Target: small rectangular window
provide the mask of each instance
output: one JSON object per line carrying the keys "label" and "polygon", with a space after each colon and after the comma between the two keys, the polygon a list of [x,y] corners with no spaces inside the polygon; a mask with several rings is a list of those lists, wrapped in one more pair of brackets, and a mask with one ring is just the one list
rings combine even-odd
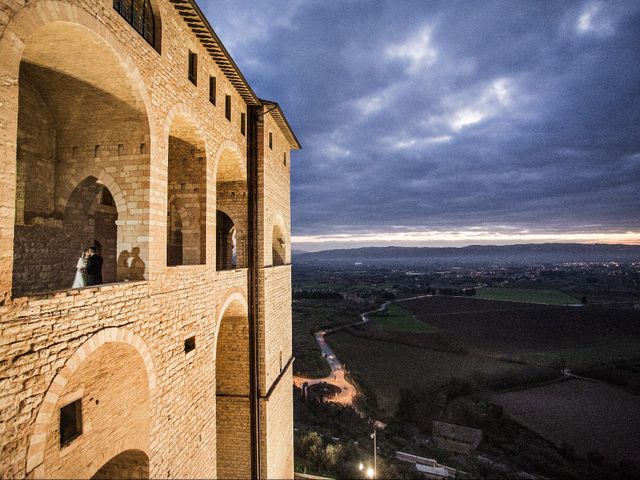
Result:
{"label": "small rectangular window", "polygon": [[269,132],[269,140],[268,145],[269,143],[269,147],[271,150],[273,146],[272,137],[272,132]]}
{"label": "small rectangular window", "polygon": [[210,102],[214,105],[216,105],[216,78],[211,76],[209,82],[209,98]]}
{"label": "small rectangular window", "polygon": [[191,82],[195,85],[197,85],[197,54],[193,52],[189,51],[189,66],[188,77]]}
{"label": "small rectangular window", "polygon": [[184,342],[184,353],[188,353],[194,350],[196,345],[195,338],[195,336],[187,338]]}
{"label": "small rectangular window", "polygon": [[227,120],[231,121],[231,97],[230,95],[226,95],[225,100],[225,116]]}
{"label": "small rectangular window", "polygon": [[283,152],[283,165],[286,166],[287,166],[287,153],[285,152]]}
{"label": "small rectangular window", "polygon": [[63,447],[71,443],[76,438],[82,434],[82,413],[81,398],[60,408],[60,445]]}
{"label": "small rectangular window", "polygon": [[240,126],[241,134],[244,135],[245,135],[246,129],[245,125],[246,123],[246,115],[245,113],[241,113],[241,122]]}

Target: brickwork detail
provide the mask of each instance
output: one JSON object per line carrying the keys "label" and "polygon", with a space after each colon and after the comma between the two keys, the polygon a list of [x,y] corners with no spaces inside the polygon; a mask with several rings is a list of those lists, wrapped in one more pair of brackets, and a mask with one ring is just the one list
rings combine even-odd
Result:
{"label": "brickwork detail", "polygon": [[232,265],[236,268],[246,267],[247,210],[246,159],[243,163],[242,157],[239,153],[237,145],[226,142],[216,154],[216,209],[231,220],[231,227],[219,225],[216,233],[218,258],[217,266],[221,269],[228,268]]}
{"label": "brickwork detail", "polygon": [[265,431],[263,432],[265,453],[264,459],[267,478],[289,478],[292,474],[294,468],[293,461],[293,417],[287,413],[293,409],[293,398],[291,394],[292,368],[290,367],[275,388],[269,399],[264,401],[263,408]]}
{"label": "brickwork detail", "polygon": [[137,450],[127,450],[117,455],[100,468],[92,477],[92,480],[135,479],[145,479],[149,478],[149,460],[147,456],[144,452]]}
{"label": "brickwork detail", "polygon": [[[0,0],[0,323],[0,478],[56,478],[183,478],[248,477],[250,472],[250,433],[248,388],[247,251],[247,143],[239,124],[240,113],[247,113],[247,103],[169,0],[153,0],[154,11],[162,25],[160,53],[149,44],[113,9],[111,0]],[[260,263],[258,316],[263,476],[286,478],[293,477],[291,378],[283,366],[291,356],[289,166],[281,160],[291,147],[269,113],[259,123],[259,246]],[[81,248],[93,244],[102,247],[104,286],[70,289]],[[224,212],[234,223],[235,266],[216,270],[217,211]],[[83,433],[67,445],[60,445],[60,407],[80,399]],[[231,96],[232,122],[225,118],[224,101],[212,106],[208,97],[208,76],[217,77],[218,97]],[[198,53],[197,86],[187,79],[187,51]],[[272,267],[274,236],[279,240],[278,266]],[[273,151],[263,144],[266,129],[273,132]],[[196,349],[185,353],[184,340],[195,336]]]}

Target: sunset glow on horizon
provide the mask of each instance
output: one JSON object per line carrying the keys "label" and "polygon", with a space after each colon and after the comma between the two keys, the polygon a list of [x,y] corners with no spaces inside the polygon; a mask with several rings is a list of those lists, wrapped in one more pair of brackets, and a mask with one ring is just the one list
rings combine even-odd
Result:
{"label": "sunset glow on horizon", "polygon": [[440,230],[418,231],[353,233],[318,235],[298,235],[292,236],[292,243],[295,249],[314,251],[337,248],[379,247],[386,246],[429,247],[459,247],[471,245],[501,245],[531,243],[564,243],[640,245],[640,232],[636,231],[618,232],[590,232],[586,233],[572,232],[533,232],[522,230],[495,231],[475,229],[467,230]]}

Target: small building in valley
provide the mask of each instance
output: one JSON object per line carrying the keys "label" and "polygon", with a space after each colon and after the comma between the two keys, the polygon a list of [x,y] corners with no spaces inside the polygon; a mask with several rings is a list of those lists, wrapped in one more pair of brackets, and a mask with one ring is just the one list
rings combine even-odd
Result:
{"label": "small building in valley", "polygon": [[435,443],[438,447],[455,453],[459,453],[467,455],[474,451],[478,446],[482,439],[482,431],[477,429],[462,426],[438,421],[433,421],[433,431],[432,431]]}

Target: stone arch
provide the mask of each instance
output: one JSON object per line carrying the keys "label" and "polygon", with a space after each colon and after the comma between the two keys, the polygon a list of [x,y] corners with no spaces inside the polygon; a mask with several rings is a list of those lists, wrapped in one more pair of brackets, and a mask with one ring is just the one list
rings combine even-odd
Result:
{"label": "stone arch", "polygon": [[[66,202],[63,219],[63,226],[65,234],[66,245],[60,245],[57,252],[61,257],[66,255],[69,260],[73,260],[73,253],[78,256],[80,251],[92,246],[97,248],[97,254],[101,256],[103,260],[100,283],[114,283],[118,281],[118,237],[122,237],[122,226],[125,221],[119,214],[115,198],[106,185],[95,177],[90,175],[84,178],[69,195]],[[59,277],[70,277],[62,285],[71,285],[70,281],[75,272],[69,269],[69,272],[56,272]],[[43,258],[42,263],[47,263]],[[120,273],[125,270],[121,268]]]}
{"label": "stone arch", "polygon": [[169,205],[173,204],[178,212],[180,216],[181,221],[183,225],[188,228],[192,227],[193,223],[181,199],[177,198],[172,194],[168,200]]}
{"label": "stone arch", "polygon": [[[240,148],[238,144],[232,140],[224,140],[218,147],[213,157],[213,177],[217,178],[219,166],[223,155],[227,153],[232,155],[237,161],[239,165],[246,170],[246,166],[242,167],[242,161],[243,155],[239,152],[241,152]],[[245,172],[245,179],[246,177],[246,171]]]}
{"label": "stone arch", "polygon": [[[69,288],[71,284],[66,275],[56,277],[54,272],[63,271],[73,276],[77,253],[63,248],[76,242],[67,242],[69,233],[60,221],[71,191],[87,176],[93,176],[108,185],[121,216],[123,249],[137,248],[144,258],[149,250],[146,243],[138,244],[138,238],[148,238],[148,227],[139,217],[131,220],[124,193],[126,184],[116,185],[123,172],[106,174],[104,170],[115,162],[115,146],[119,154],[126,145],[125,153],[130,154],[138,147],[140,162],[150,161],[141,145],[155,144],[153,109],[148,91],[137,66],[117,39],[102,23],[84,9],[63,2],[46,0],[21,7],[7,25],[0,40],[3,57],[0,74],[10,80],[0,91],[0,101],[10,112],[18,112],[14,120],[0,124],[0,135],[4,138],[15,138],[16,142],[0,145],[0,157],[15,158],[16,162],[2,162],[0,173],[17,187],[0,193],[0,202],[15,205],[17,215],[11,220],[11,211],[0,213],[0,229],[13,230],[0,249],[0,271],[7,272],[9,283],[15,296]],[[48,259],[38,272],[30,260],[29,245],[40,244],[39,252]],[[88,114],[94,116],[99,111],[111,122],[107,128],[100,129],[85,120]],[[45,117],[50,120],[46,128],[34,132],[32,127]],[[101,158],[103,169],[94,167],[96,158]],[[71,110],[79,115],[68,115]],[[98,124],[105,125],[104,117]]]}
{"label": "stone arch", "polygon": [[205,151],[205,155],[210,150],[205,132],[200,125],[199,117],[186,105],[181,103],[173,106],[166,115],[163,128],[163,143],[166,148],[168,147],[168,139],[176,121],[181,118],[188,122],[190,127],[195,133],[197,135],[197,139],[193,138],[193,134],[190,135],[191,139],[201,143]]}
{"label": "stone arch", "polygon": [[250,422],[249,389],[249,380],[250,362],[248,345],[249,341],[248,310],[246,298],[240,288],[228,292],[221,306],[216,324],[215,341],[216,434],[216,468],[218,478],[250,478],[250,438],[249,431],[246,427]]}
{"label": "stone arch", "polygon": [[[191,217],[180,199],[173,195],[168,199],[167,214],[167,266],[183,265],[183,231],[191,231],[194,227]],[[172,209],[175,210],[172,214]],[[175,212],[175,218],[173,215]]]}
{"label": "stone arch", "polygon": [[[149,92],[135,63],[126,53],[126,49],[99,19],[82,8],[67,2],[52,0],[44,0],[21,6],[16,6],[9,20],[0,31],[0,50],[2,54],[0,65],[0,75],[3,79],[3,85],[0,89],[0,103],[5,111],[12,112],[13,118],[9,117],[0,123],[0,136],[11,141],[0,142],[0,157],[8,161],[0,162],[0,175],[13,187],[4,189],[0,194],[0,205],[16,205],[16,195],[17,163],[9,159],[15,159],[18,152],[18,142],[14,141],[18,134],[19,90],[22,85],[20,81],[21,64],[26,49],[43,28],[53,25],[68,25],[85,31],[95,39],[111,53],[116,60],[123,75],[132,89],[138,95],[146,120],[148,142],[152,151],[157,148],[156,121]],[[0,211],[0,229],[6,233],[0,241],[0,271],[4,273],[0,278],[0,300],[7,296],[15,285],[12,248],[15,235],[13,229],[16,217],[11,207]],[[22,289],[13,289],[14,295]],[[16,206],[19,219],[21,213]]]}
{"label": "stone arch", "polygon": [[[246,266],[246,253],[248,201],[246,163],[242,159],[238,145],[234,141],[227,140],[219,145],[214,158],[214,175],[216,186],[216,259],[217,269],[220,269],[221,265],[226,265],[223,269],[232,268],[220,261],[222,252],[227,250],[224,243],[227,232],[222,231],[223,226],[227,231],[227,226],[218,225],[218,219],[227,217],[231,220],[235,233],[235,244],[236,260],[234,268],[242,268]],[[221,211],[224,215],[217,213]]]}
{"label": "stone arch", "polygon": [[231,218],[223,209],[216,210],[216,270],[218,271],[235,269],[238,266],[237,231],[236,227]]}
{"label": "stone arch", "polygon": [[58,195],[57,206],[58,210],[62,212],[66,209],[67,204],[73,192],[82,181],[89,177],[93,177],[106,186],[113,197],[120,221],[128,219],[126,197],[115,179],[101,168],[94,164],[86,166],[64,182],[60,187]]}
{"label": "stone arch", "polygon": [[8,23],[0,37],[0,49],[3,53],[2,69],[0,73],[14,79],[11,86],[17,86],[20,65],[25,47],[41,27],[56,22],[64,22],[76,25],[85,29],[99,38],[108,46],[119,60],[121,66],[130,83],[140,96],[145,109],[148,121],[152,147],[155,142],[155,117],[150,96],[143,78],[133,60],[126,54],[126,50],[115,36],[98,19],[81,8],[66,2],[51,0],[46,0],[29,4],[21,8]]}
{"label": "stone arch", "polygon": [[26,467],[27,476],[43,477],[45,445],[47,434],[47,429],[51,421],[56,405],[68,382],[81,365],[83,361],[99,348],[108,343],[122,343],[133,347],[141,357],[146,373],[151,403],[155,397],[157,379],[151,354],[149,349],[142,338],[128,330],[117,328],[106,328],[93,335],[80,346],[66,362],[50,383],[37,414],[27,450]]}
{"label": "stone arch", "polygon": [[166,138],[167,166],[167,229],[173,222],[170,198],[176,205],[180,204],[183,209],[182,221],[189,219],[188,229],[183,225],[182,233],[183,247],[181,260],[176,263],[169,258],[170,244],[167,240],[167,266],[202,264],[206,263],[206,227],[207,205],[206,193],[207,189],[207,146],[206,137],[195,116],[184,104],[178,104],[168,113],[164,127],[164,138]]}
{"label": "stone arch", "polygon": [[271,240],[271,265],[274,266],[284,265],[288,263],[289,239],[287,234],[287,230],[281,214],[272,215]]}
{"label": "stone arch", "polygon": [[94,480],[135,479],[149,479],[149,458],[146,452],[133,448],[121,450],[114,455],[105,457],[109,460],[102,465],[102,467],[90,478]]}
{"label": "stone arch", "polygon": [[225,299],[221,305],[218,314],[216,318],[214,335],[214,339],[216,339],[216,347],[217,345],[217,340],[221,322],[224,315],[232,304],[237,303],[240,307],[246,311],[248,311],[248,303],[245,292],[239,288],[232,288],[225,292],[225,294],[221,297]]}

